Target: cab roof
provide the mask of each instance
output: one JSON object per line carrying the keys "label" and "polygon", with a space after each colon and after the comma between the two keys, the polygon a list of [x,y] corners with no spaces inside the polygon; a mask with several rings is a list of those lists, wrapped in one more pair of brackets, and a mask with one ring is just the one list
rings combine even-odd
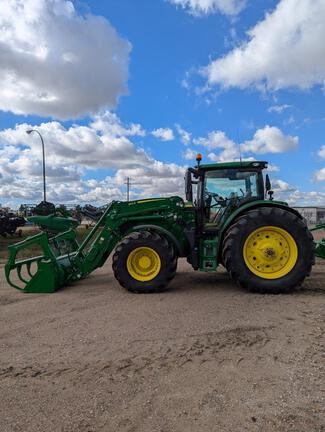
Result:
{"label": "cab roof", "polygon": [[264,161],[238,161],[234,162],[228,162],[212,164],[200,164],[200,168],[203,169],[238,169],[243,168],[262,169],[267,168],[268,162]]}

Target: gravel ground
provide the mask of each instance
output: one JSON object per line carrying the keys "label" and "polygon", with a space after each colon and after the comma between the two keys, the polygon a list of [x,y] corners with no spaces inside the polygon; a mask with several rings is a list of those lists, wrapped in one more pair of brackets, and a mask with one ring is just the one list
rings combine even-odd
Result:
{"label": "gravel ground", "polygon": [[85,280],[51,295],[23,294],[6,285],[1,268],[0,296],[0,432],[70,431],[145,432],[277,431],[308,432],[325,431],[324,388],[324,319],[325,265],[319,262],[301,290],[293,294],[272,296],[247,293],[233,283],[222,268],[217,274],[205,274],[192,271],[185,261],[181,259],[177,275],[167,292],[153,295],[133,295],[121,288],[114,279],[109,263]]}

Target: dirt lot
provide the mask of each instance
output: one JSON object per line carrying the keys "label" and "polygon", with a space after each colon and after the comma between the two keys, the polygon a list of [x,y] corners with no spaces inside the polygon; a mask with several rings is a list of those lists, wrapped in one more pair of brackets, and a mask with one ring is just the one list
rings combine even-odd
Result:
{"label": "dirt lot", "polygon": [[222,269],[216,274],[194,273],[183,259],[179,265],[179,271],[168,292],[154,295],[134,295],[123,290],[114,280],[109,263],[86,280],[51,295],[23,294],[7,286],[1,268],[0,293],[0,432],[73,431],[79,432],[102,431],[156,432],[283,431],[307,432],[325,431],[324,391],[325,387],[324,346],[324,323],[325,265],[319,263],[302,289],[294,294],[271,296],[250,294],[235,286]]}

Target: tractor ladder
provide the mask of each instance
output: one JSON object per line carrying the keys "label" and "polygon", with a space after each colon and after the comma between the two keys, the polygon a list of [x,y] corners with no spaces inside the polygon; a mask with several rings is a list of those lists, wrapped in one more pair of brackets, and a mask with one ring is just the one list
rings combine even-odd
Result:
{"label": "tractor ladder", "polygon": [[[325,238],[320,239],[322,240],[316,241],[315,242],[315,255],[320,258],[325,259]],[[317,225],[313,228],[309,230],[312,232],[318,231],[322,230],[325,230],[325,224],[318,224],[320,225]]]}

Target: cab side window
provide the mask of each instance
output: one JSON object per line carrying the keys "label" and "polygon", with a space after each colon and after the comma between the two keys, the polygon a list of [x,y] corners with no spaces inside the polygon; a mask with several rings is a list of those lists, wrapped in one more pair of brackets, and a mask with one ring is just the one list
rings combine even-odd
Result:
{"label": "cab side window", "polygon": [[230,204],[234,205],[239,204],[244,200],[249,200],[258,196],[257,183],[258,185],[258,177],[256,172],[232,170],[222,170],[208,171],[206,174],[204,188],[204,198],[207,218],[207,222],[212,223],[218,223],[224,212],[224,209]]}

